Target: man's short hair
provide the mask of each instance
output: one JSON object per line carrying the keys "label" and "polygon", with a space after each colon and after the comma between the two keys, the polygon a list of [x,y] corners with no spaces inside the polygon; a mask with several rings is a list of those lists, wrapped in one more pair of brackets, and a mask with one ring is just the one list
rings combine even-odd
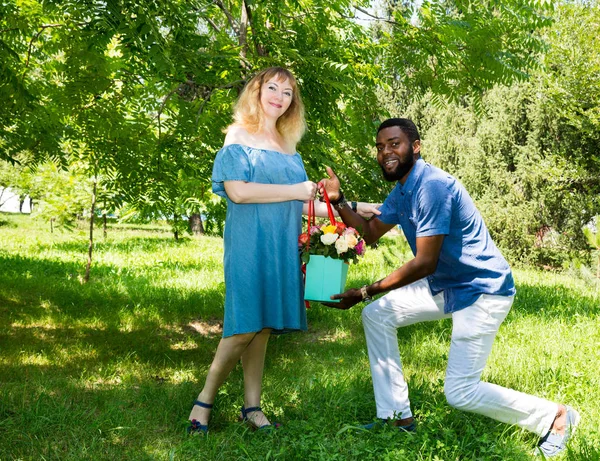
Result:
{"label": "man's short hair", "polygon": [[420,136],[417,128],[415,124],[410,119],[402,118],[391,118],[386,120],[381,123],[378,129],[378,133],[383,129],[394,126],[398,126],[408,138],[411,143],[417,140],[420,140]]}

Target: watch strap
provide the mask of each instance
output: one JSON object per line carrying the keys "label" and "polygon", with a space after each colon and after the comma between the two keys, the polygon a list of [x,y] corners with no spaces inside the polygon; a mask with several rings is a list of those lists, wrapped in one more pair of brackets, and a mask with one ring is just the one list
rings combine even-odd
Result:
{"label": "watch strap", "polygon": [[371,301],[372,299],[370,295],[368,294],[367,289],[367,285],[365,285],[360,288],[360,290],[363,302],[364,301]]}

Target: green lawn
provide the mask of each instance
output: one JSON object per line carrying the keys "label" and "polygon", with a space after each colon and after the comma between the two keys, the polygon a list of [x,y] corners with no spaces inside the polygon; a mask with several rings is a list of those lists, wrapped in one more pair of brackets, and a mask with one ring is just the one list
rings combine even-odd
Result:
{"label": "green lawn", "polygon": [[[158,226],[111,227],[106,241],[99,232],[90,284],[82,284],[87,245],[85,232],[53,233],[24,216],[0,214],[0,460],[27,459],[64,460],[183,459],[246,460],[279,459],[517,460],[531,459],[537,438],[519,429],[452,409],[443,398],[443,378],[449,343],[451,321],[417,325],[399,331],[400,346],[418,426],[417,434],[402,434],[387,428],[374,433],[356,431],[353,426],[374,420],[375,408],[359,306],[345,313],[316,304],[308,311],[309,332],[275,337],[270,342],[265,373],[263,407],[268,415],[285,426],[274,433],[253,433],[236,421],[242,401],[242,370],[238,367],[219,392],[208,437],[186,437],[186,417],[200,389],[220,336],[224,290],[222,278],[222,239],[210,237],[175,241],[169,231]],[[579,409],[583,420],[566,459],[600,459],[600,299],[598,287],[566,275],[515,269],[518,293],[514,308],[499,333],[484,379],[549,399],[568,403]],[[402,237],[385,239],[377,250],[370,249],[359,265],[351,267],[349,284],[356,286],[387,274],[407,255]]]}

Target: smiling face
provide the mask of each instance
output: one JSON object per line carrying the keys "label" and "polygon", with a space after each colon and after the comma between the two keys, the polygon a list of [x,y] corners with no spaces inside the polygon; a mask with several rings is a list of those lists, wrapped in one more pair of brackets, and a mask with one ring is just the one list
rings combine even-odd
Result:
{"label": "smiling face", "polygon": [[283,80],[279,79],[276,76],[263,83],[260,89],[260,99],[261,107],[265,116],[276,120],[287,111],[292,102],[293,96],[293,90],[291,82],[287,78]]}
{"label": "smiling face", "polygon": [[376,139],[377,159],[382,171],[385,179],[390,182],[399,181],[403,184],[406,180],[407,176],[419,155],[420,149],[420,141],[417,140],[411,143],[408,137],[399,126],[390,126],[379,131]]}

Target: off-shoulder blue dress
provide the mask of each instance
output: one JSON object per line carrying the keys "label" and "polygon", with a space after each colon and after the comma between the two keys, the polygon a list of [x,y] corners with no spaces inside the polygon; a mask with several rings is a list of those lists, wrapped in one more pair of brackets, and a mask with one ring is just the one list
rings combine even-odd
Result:
{"label": "off-shoulder blue dress", "polygon": [[217,154],[213,168],[212,181],[213,192],[227,199],[227,210],[224,234],[225,313],[224,319],[223,337],[244,333],[257,332],[265,328],[272,328],[274,334],[307,329],[306,311],[303,302],[303,285],[297,241],[299,235],[302,231],[302,202],[297,200],[262,204],[255,203],[237,204],[230,200],[224,189],[224,181],[242,181],[266,184],[283,184],[288,185],[306,181],[307,177],[300,154],[290,155],[275,151],[233,144],[223,147]]}

